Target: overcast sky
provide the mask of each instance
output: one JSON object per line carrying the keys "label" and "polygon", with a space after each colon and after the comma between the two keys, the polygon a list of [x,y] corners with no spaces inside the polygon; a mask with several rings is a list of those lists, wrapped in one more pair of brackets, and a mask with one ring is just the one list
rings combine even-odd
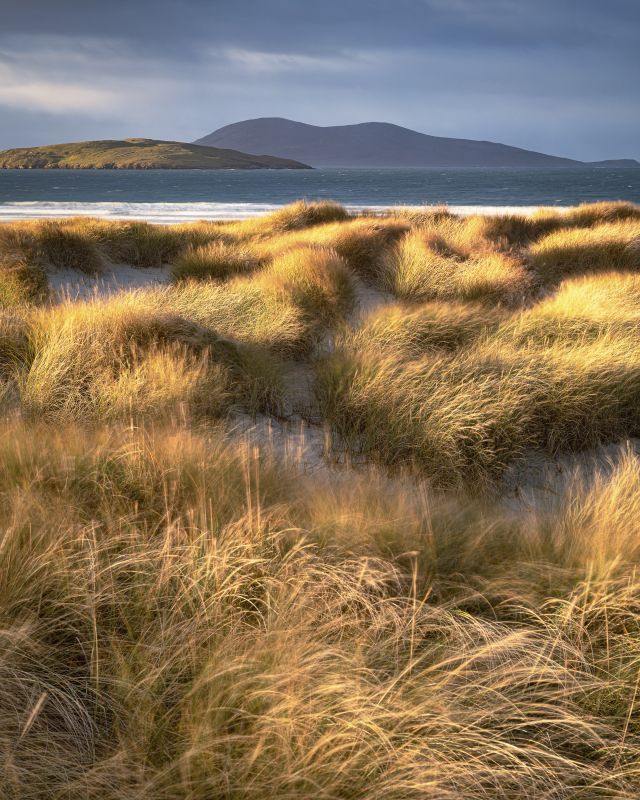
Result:
{"label": "overcast sky", "polygon": [[0,148],[86,139],[139,136],[190,141],[233,121],[260,116],[281,116],[324,126],[374,120],[395,122],[430,134],[492,140],[585,160],[612,157],[640,157],[640,0],[109,0],[0,0]]}

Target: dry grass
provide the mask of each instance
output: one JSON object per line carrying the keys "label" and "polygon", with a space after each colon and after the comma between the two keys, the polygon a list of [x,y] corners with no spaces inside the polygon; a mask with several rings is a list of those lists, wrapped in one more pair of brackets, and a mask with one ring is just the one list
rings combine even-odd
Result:
{"label": "dry grass", "polygon": [[205,410],[213,414],[222,413],[228,400],[229,380],[223,367],[209,363],[209,353],[215,342],[214,336],[181,318],[142,311],[136,307],[135,295],[121,300],[62,306],[40,314],[34,320],[30,339],[32,359],[20,382],[22,402],[27,413],[56,420],[77,419],[97,419],[146,413],[163,414],[175,412],[182,404],[191,411]]}
{"label": "dry grass", "polygon": [[316,389],[323,412],[336,429],[344,447],[386,464],[401,465],[414,462],[440,485],[469,484],[485,487],[500,478],[510,463],[526,456],[532,449],[543,448],[553,453],[569,450],[580,450],[640,433],[640,361],[634,339],[603,335],[594,341],[518,342],[500,332],[452,353],[438,353],[401,360],[393,348],[353,349],[351,341],[319,363]]}
{"label": "dry grass", "polygon": [[180,300],[184,300],[184,292],[169,305],[170,293],[137,292],[107,300],[65,304],[43,311],[32,317],[28,337],[27,356],[16,373],[24,413],[53,420],[123,418],[146,416],[199,417],[203,415],[217,417],[227,412],[233,403],[250,412],[265,410],[276,411],[281,401],[281,367],[277,358],[253,340],[229,340],[197,320],[197,314],[179,313]]}
{"label": "dry grass", "polygon": [[30,262],[20,257],[0,256],[0,309],[15,309],[26,305],[42,303],[48,296],[48,283],[45,271],[39,263]]}
{"label": "dry grass", "polygon": [[253,249],[237,244],[233,245],[222,241],[214,241],[207,244],[189,248],[177,258],[172,268],[172,276],[175,281],[190,279],[201,280],[225,280],[235,275],[248,274],[255,271],[264,265],[264,260]]}
{"label": "dry grass", "polygon": [[379,285],[381,277],[381,263],[389,247],[404,233],[409,229],[409,225],[405,220],[368,218],[364,217],[346,221],[323,224],[300,231],[291,231],[266,238],[258,243],[261,252],[273,257],[300,247],[324,247],[333,250],[346,261],[355,272],[375,285]]}
{"label": "dry grass", "polygon": [[485,249],[481,240],[479,250],[475,252],[466,240],[466,231],[462,236],[456,228],[450,236],[441,229],[419,228],[407,234],[387,256],[384,266],[384,276],[383,285],[400,298],[416,300],[449,300],[482,301],[494,304],[500,302],[512,305],[525,300],[531,288],[531,278],[522,264],[517,259],[499,252]]}
{"label": "dry grass", "polygon": [[348,340],[351,348],[366,350],[373,347],[396,351],[400,355],[410,358],[416,358],[433,351],[442,350],[455,350],[472,342],[496,329],[507,316],[502,310],[479,304],[456,302],[435,301],[413,306],[395,304],[383,307],[365,317],[356,331],[349,334]]}
{"label": "dry grass", "polygon": [[284,355],[293,356],[307,352],[313,343],[313,328],[302,309],[295,305],[287,295],[274,291],[265,291],[263,286],[250,279],[239,278],[222,285],[211,282],[203,283],[192,281],[181,284],[172,289],[146,293],[148,300],[156,307],[167,311],[172,310],[223,336],[245,343],[262,346]]}
{"label": "dry grass", "polygon": [[303,200],[291,204],[260,218],[242,222],[240,226],[243,234],[252,233],[263,235],[271,235],[301,229],[332,222],[341,222],[349,219],[349,214],[342,205],[329,201],[308,202]]}
{"label": "dry grass", "polygon": [[304,311],[311,320],[320,325],[329,326],[342,318],[353,307],[354,295],[352,275],[344,259],[339,256],[336,251],[322,248],[302,247],[286,252],[275,258],[271,266],[256,279],[264,288],[265,293],[274,291],[283,294]]}
{"label": "dry grass", "polygon": [[528,257],[532,266],[545,282],[553,285],[570,275],[640,269],[640,221],[625,221],[597,225],[591,228],[565,228],[550,234],[537,241],[529,250]]}
{"label": "dry grass", "polygon": [[3,617],[0,733],[3,793],[21,797],[161,798],[338,798],[509,798],[550,795],[558,798],[635,797],[638,788],[637,763],[640,731],[635,720],[640,585],[632,572],[637,559],[638,466],[631,458],[589,490],[575,487],[571,501],[548,516],[519,521],[461,499],[450,501],[370,473],[337,482],[300,481],[213,436],[174,431],[40,429],[37,447],[30,432],[16,425],[2,437],[0,488],[5,537],[1,555],[0,599]]}
{"label": "dry grass", "polygon": [[503,324],[500,335],[522,343],[530,341],[543,345],[557,341],[574,342],[589,341],[602,337],[610,337],[620,341],[627,340],[632,349],[640,320],[640,275],[615,271],[565,280],[558,288],[556,292],[520,314],[515,315]]}
{"label": "dry grass", "polygon": [[[444,209],[349,219],[338,206],[301,204],[262,220],[167,227],[85,220],[3,226],[0,235],[0,797],[28,800],[303,800],[521,800],[634,800],[640,793],[640,726],[638,722],[640,643],[640,462],[629,448],[589,471],[588,448],[640,435],[640,276],[633,261],[636,207],[612,204],[528,217],[458,219]],[[78,302],[48,300],[43,279],[56,264],[81,270],[82,252],[134,265],[172,263],[176,283]],[[572,456],[582,470],[553,484],[554,494],[529,509],[503,494],[505,471],[538,452]],[[301,407],[342,464],[280,459],[278,439],[259,435]],[[316,401],[291,383],[314,376]],[[257,415],[257,434],[239,434],[249,414]],[[388,303],[368,311],[370,298]]]}

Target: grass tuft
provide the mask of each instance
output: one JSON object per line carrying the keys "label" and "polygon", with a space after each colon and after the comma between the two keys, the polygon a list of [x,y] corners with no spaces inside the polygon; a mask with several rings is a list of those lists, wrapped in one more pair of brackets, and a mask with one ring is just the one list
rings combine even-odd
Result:
{"label": "grass tuft", "polygon": [[384,285],[400,299],[415,300],[460,300],[512,304],[521,303],[531,290],[531,278],[524,267],[517,259],[496,251],[470,252],[462,236],[446,237],[440,232],[423,229],[417,229],[407,234],[387,256],[384,265]]}
{"label": "grass tuft", "polygon": [[178,257],[172,267],[172,276],[174,281],[190,279],[201,280],[225,280],[235,275],[248,274],[255,271],[264,265],[264,259],[257,255],[255,251],[243,245],[233,245],[217,241],[196,247],[191,247]]}
{"label": "grass tuft", "polygon": [[531,246],[528,252],[528,257],[532,267],[541,277],[545,283],[555,285],[568,276],[597,272],[628,271],[640,269],[640,223],[626,221],[622,222],[601,224],[591,228],[568,228],[559,230],[544,237]]}

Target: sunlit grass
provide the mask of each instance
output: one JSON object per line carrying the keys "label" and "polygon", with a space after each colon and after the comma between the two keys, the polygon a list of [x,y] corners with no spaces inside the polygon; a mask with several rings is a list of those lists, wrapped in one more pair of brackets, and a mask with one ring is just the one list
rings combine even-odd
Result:
{"label": "sunlit grass", "polygon": [[64,793],[116,798],[134,790],[138,797],[243,797],[248,786],[266,798],[335,797],[420,797],[426,794],[481,799],[553,792],[557,797],[635,796],[639,733],[634,718],[639,584],[632,574],[639,552],[631,521],[638,515],[638,465],[631,457],[590,489],[574,487],[573,500],[546,516],[518,520],[462,498],[448,500],[409,482],[392,482],[375,473],[333,481],[301,480],[212,435],[173,431],[38,429],[37,445],[28,429],[7,428],[0,453],[1,516],[7,532],[0,556],[0,595],[4,617],[0,733],[4,747],[3,789],[30,798]]}
{"label": "sunlit grass", "polygon": [[172,268],[172,276],[174,280],[196,279],[201,280],[213,279],[218,280],[224,280],[235,275],[247,274],[253,272],[263,265],[265,260],[259,256],[253,249],[237,244],[229,244],[223,241],[215,241],[207,244],[188,248],[177,258]]}
{"label": "sunlit grass", "polygon": [[[640,274],[636,260],[638,209],[627,204],[600,204],[527,216],[458,218],[444,208],[352,217],[334,203],[301,203],[256,220],[164,226],[82,219],[0,225],[0,797],[28,800],[264,800],[521,800],[635,800],[640,792],[640,726],[637,721],[640,644],[640,465],[633,437],[640,437]],[[163,267],[168,284],[110,294],[62,301],[46,282],[58,269],[95,275],[118,264]],[[544,486],[511,477],[541,461],[552,474]]]}
{"label": "sunlit grass", "polygon": [[589,228],[569,228],[561,229],[544,237],[531,246],[528,256],[533,267],[547,283],[556,283],[569,275],[620,270],[640,270],[640,221],[624,221],[599,225]]}
{"label": "sunlit grass", "polygon": [[485,249],[480,241],[479,252],[475,252],[461,235],[454,229],[454,235],[448,235],[446,231],[419,228],[407,234],[387,256],[384,265],[384,285],[400,298],[418,300],[448,300],[455,299],[513,304],[525,299],[531,287],[531,278],[520,261],[500,252]]}

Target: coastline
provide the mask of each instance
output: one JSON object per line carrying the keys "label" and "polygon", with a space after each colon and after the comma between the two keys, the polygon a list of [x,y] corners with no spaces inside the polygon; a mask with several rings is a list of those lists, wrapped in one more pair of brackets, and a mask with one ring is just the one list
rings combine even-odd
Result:
{"label": "coastline", "polygon": [[[277,204],[238,202],[214,202],[210,203],[198,202],[168,203],[157,202],[139,203],[117,202],[87,202],[26,201],[0,204],[0,222],[11,222],[29,219],[55,219],[79,216],[89,216],[117,220],[138,220],[161,224],[176,224],[201,220],[224,220],[245,219],[270,213],[284,207],[286,203]],[[493,216],[504,214],[531,214],[547,205],[458,205],[446,205],[450,211],[461,216],[480,214]],[[442,204],[406,205],[381,205],[345,204],[350,213],[382,213],[397,208],[425,209],[437,207]],[[552,206],[555,211],[564,212],[571,206]]]}

